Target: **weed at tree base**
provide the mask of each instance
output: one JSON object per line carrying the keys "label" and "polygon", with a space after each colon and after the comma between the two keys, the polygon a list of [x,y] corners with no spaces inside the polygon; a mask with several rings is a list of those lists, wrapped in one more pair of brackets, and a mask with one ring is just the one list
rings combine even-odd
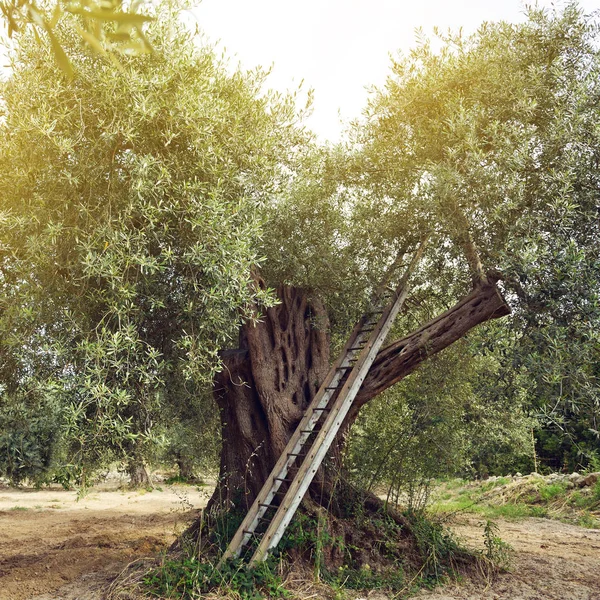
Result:
{"label": "weed at tree base", "polygon": [[[392,593],[399,597],[414,593],[419,587],[431,588],[458,575],[457,564],[468,555],[439,523],[432,523],[422,514],[406,514],[402,525],[382,512],[363,522],[363,528],[357,538],[341,535],[338,531],[358,531],[358,523],[351,521],[331,524],[321,515],[316,516],[298,513],[287,530],[276,553],[253,568],[248,568],[246,562],[240,559],[230,560],[216,570],[216,558],[227,543],[228,536],[235,531],[239,515],[223,516],[211,536],[213,554],[199,559],[192,544],[176,557],[167,556],[141,578],[146,594],[151,597],[190,600],[208,595],[213,598],[236,598],[240,600],[258,600],[262,598],[295,598],[295,584],[289,584],[290,572],[301,564],[305,565],[303,585],[311,582],[311,573],[308,564],[312,564],[312,585],[320,586],[327,596],[345,597],[345,590],[380,590]],[[408,538],[412,540],[409,552],[412,557],[409,561],[403,556]]]}
{"label": "weed at tree base", "polygon": [[198,598],[210,592],[226,591],[227,597],[237,597],[243,600],[260,600],[264,598],[289,598],[289,593],[284,589],[282,580],[278,573],[277,559],[270,559],[250,569],[241,560],[228,561],[218,569],[213,563],[201,561],[194,557],[187,556],[171,560],[164,560],[161,566],[147,574],[143,581],[151,595],[158,598],[177,598],[182,600]]}

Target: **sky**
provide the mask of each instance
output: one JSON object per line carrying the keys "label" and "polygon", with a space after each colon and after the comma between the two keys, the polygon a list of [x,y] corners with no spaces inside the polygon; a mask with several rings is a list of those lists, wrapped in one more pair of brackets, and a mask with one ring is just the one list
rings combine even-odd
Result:
{"label": "sky", "polygon": [[[303,80],[303,89],[313,88],[315,96],[313,113],[307,122],[321,140],[337,141],[346,123],[359,115],[366,104],[369,86],[382,85],[389,71],[390,57],[400,51],[406,52],[415,45],[415,30],[420,27],[429,35],[435,25],[442,30],[462,28],[465,33],[473,32],[485,21],[524,21],[525,4],[520,0],[303,0],[203,0],[191,13],[191,19],[195,20],[210,41],[219,43],[229,56],[247,68],[258,66],[273,67],[268,86],[282,91],[296,89]],[[600,8],[600,0],[581,0],[580,5],[587,13]],[[558,2],[539,0],[538,5],[548,8]]]}

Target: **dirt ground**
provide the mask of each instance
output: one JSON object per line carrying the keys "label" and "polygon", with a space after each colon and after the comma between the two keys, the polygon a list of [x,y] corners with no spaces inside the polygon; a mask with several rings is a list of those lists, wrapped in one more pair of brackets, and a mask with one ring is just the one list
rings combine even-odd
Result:
{"label": "dirt ground", "polygon": [[[97,489],[77,502],[76,493],[55,489],[37,491],[0,488],[0,600],[100,600],[108,583],[122,568],[137,558],[155,555],[171,542],[198,508],[206,503],[208,492],[193,487],[162,485],[162,491],[134,492],[111,489]],[[515,551],[511,572],[500,574],[492,584],[464,582],[431,592],[421,592],[418,600],[600,600],[600,530],[586,529],[545,519],[525,519],[520,521],[498,521],[502,539],[512,545]],[[472,546],[482,546],[481,519],[463,515],[452,528]],[[380,594],[370,599],[384,600]]]}
{"label": "dirt ground", "polygon": [[[463,582],[430,592],[424,592],[418,595],[418,600],[600,600],[600,529],[587,529],[553,520],[528,518],[517,521],[497,520],[502,540],[510,544],[514,550],[510,572],[500,573],[493,582],[481,581],[477,583]],[[451,528],[472,547],[483,547],[481,519],[466,516],[459,519]]]}
{"label": "dirt ground", "polygon": [[207,492],[190,486],[163,486],[151,492],[99,488],[78,501],[76,493],[60,489],[20,490],[0,487],[0,600],[94,600],[102,597],[100,590],[124,567],[137,558],[154,556],[171,543],[199,508],[205,505],[208,497]]}

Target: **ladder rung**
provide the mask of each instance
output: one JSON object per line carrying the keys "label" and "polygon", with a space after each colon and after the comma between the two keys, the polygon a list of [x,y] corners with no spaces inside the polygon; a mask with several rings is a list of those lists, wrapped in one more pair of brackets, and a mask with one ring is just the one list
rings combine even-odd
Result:
{"label": "ladder rung", "polygon": [[294,457],[302,456],[306,456],[306,454],[302,453],[287,453],[288,456],[296,456]]}
{"label": "ladder rung", "polygon": [[302,432],[300,433],[318,433],[319,430],[313,429],[304,429],[300,431]]}
{"label": "ladder rung", "polygon": [[351,367],[349,366],[344,366],[340,367],[337,367],[336,370],[343,371],[345,371],[351,369]]}
{"label": "ladder rung", "polygon": [[270,508],[276,508],[271,504],[259,503],[259,506],[262,507],[269,509]]}
{"label": "ladder rung", "polygon": [[334,387],[327,387],[324,389],[329,390],[336,390],[341,389],[337,386],[332,386]]}
{"label": "ladder rung", "polygon": [[322,411],[324,412],[329,411],[332,409],[325,407],[316,407],[312,410],[317,411]]}
{"label": "ladder rung", "polygon": [[362,346],[352,347],[347,350],[349,351],[355,351],[364,349],[364,348],[366,344]]}
{"label": "ladder rung", "polygon": [[244,529],[243,532],[245,534],[249,534],[254,536],[258,536],[260,534],[254,533],[256,532],[252,530],[248,530]]}
{"label": "ladder rung", "polygon": [[293,480],[289,478],[275,477],[274,478],[274,479],[280,481],[285,482],[289,482],[293,481]]}

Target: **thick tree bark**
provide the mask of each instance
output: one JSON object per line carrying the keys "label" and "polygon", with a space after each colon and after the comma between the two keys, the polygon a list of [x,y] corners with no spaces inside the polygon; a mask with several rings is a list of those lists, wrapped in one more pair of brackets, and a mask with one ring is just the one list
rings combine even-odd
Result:
{"label": "thick tree bark", "polygon": [[175,461],[178,468],[178,474],[181,479],[185,481],[192,482],[196,480],[193,464],[192,460],[182,452],[178,452],[177,456]]}
{"label": "thick tree bark", "polygon": [[508,315],[511,311],[494,282],[486,282],[477,284],[472,292],[462,299],[454,306],[430,321],[414,332],[388,345],[380,351],[365,380],[348,416],[347,422],[348,426],[354,421],[361,407],[369,401],[411,373],[427,358],[439,352],[467,334],[471,329],[486,321]]}
{"label": "thick tree bark", "polygon": [[[223,439],[220,470],[220,480],[210,505],[224,507],[239,505],[243,510],[251,504],[329,369],[328,319],[322,303],[301,290],[285,286],[277,291],[282,303],[268,310],[259,324],[244,326],[240,334],[240,348],[223,354],[224,368],[215,383],[214,394],[221,411]],[[509,309],[494,283],[485,281],[477,285],[473,291],[449,310],[435,318],[413,333],[389,345],[381,350],[364,383],[347,418],[342,432],[347,430],[355,420],[361,407],[377,395],[412,372],[426,359],[447,347],[480,323],[509,314]],[[333,489],[332,485],[321,481],[321,487]],[[337,440],[338,446],[343,444],[343,434]]]}
{"label": "thick tree bark", "polygon": [[129,485],[131,488],[148,487],[152,486],[149,474],[144,464],[141,460],[132,459],[127,466],[127,472],[130,479]]}
{"label": "thick tree bark", "polygon": [[223,353],[224,369],[215,380],[214,395],[221,412],[223,442],[222,446],[219,483],[210,504],[224,506],[241,503],[246,507],[251,504],[329,369],[328,319],[323,304],[297,288],[285,287],[277,290],[281,303],[275,307],[267,309],[266,314],[258,325],[249,324],[243,327],[240,336],[240,348]]}

